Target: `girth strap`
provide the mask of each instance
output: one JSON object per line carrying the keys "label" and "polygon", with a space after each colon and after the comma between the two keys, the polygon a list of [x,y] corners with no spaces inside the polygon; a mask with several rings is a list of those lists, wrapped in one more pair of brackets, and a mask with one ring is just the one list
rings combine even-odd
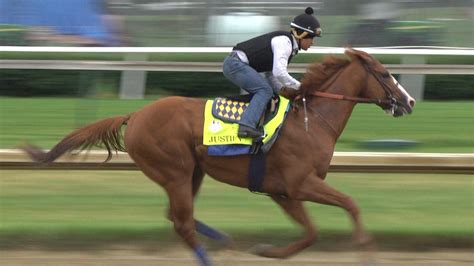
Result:
{"label": "girth strap", "polygon": [[248,189],[252,192],[263,192],[262,190],[262,186],[265,175],[265,163],[266,155],[260,150],[255,154],[250,155],[250,160],[248,172]]}

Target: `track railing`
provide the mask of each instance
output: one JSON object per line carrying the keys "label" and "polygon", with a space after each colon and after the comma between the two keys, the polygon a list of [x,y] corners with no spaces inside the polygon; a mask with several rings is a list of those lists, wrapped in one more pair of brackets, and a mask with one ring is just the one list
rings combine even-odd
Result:
{"label": "track railing", "polygon": [[[368,173],[372,172],[387,173],[447,173],[474,174],[474,153],[394,153],[372,152],[336,152],[331,162],[329,172],[361,172]],[[120,152],[114,155],[111,161],[103,163],[107,156],[107,152],[94,150],[87,152],[82,152],[61,157],[56,162],[49,164],[37,164],[32,162],[25,153],[20,150],[0,150],[0,168],[3,170],[111,170],[137,170],[137,167],[130,158],[127,153]]]}
{"label": "track railing", "polygon": [[[204,72],[221,72],[221,63],[205,62],[180,62],[126,61],[70,60],[38,60],[2,59],[0,62],[0,68],[5,69],[55,69],[78,70],[107,70],[124,71],[128,70],[139,71],[181,71]],[[30,54],[35,53],[94,53],[98,54],[109,53],[129,55],[130,54],[176,53],[179,54],[188,53],[203,54],[220,53],[225,54],[231,51],[232,47],[41,47],[19,46],[0,46],[0,52],[12,53],[15,52]],[[410,64],[403,63],[399,64],[387,64],[386,66],[392,73],[399,74],[445,74],[454,75],[459,74],[466,75],[470,75],[474,74],[474,66],[466,64],[464,65],[446,64]],[[444,49],[436,48],[424,49],[402,48],[356,48],[374,55],[397,55],[405,57],[434,55],[449,56],[474,56],[474,49],[464,48],[454,48]],[[344,48],[328,47],[316,47],[300,53],[305,54],[344,54]],[[290,64],[289,72],[300,73],[304,73],[306,68],[307,64]]]}

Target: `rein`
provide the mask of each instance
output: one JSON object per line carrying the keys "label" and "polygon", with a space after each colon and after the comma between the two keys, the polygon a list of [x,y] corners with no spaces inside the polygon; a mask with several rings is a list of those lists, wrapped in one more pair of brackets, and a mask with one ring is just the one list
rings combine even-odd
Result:
{"label": "rein", "polygon": [[310,94],[310,95],[318,97],[333,99],[338,100],[342,100],[351,101],[359,103],[365,103],[384,104],[391,104],[393,100],[386,99],[370,98],[354,97],[350,96],[331,93],[316,91]]}
{"label": "rein", "polygon": [[[368,75],[370,74],[374,76],[374,77],[379,83],[382,87],[386,93],[387,98],[383,99],[375,98],[366,98],[349,96],[319,91],[315,91],[309,94],[311,96],[340,100],[351,101],[359,103],[387,104],[390,105],[396,104],[396,100],[392,96],[390,90],[386,84],[378,75],[374,74],[370,67],[365,64],[362,64],[366,71],[366,82],[367,84]],[[329,83],[332,84],[343,71],[339,71],[336,75],[334,79]],[[294,100],[303,99],[305,102],[305,96],[298,95]]]}

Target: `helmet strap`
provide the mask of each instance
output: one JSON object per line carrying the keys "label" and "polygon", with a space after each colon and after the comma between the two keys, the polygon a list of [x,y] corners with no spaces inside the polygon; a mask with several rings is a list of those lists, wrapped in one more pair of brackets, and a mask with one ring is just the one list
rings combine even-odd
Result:
{"label": "helmet strap", "polygon": [[294,35],[296,39],[301,39],[305,38],[308,34],[308,32],[304,31],[300,34],[298,34],[294,28],[292,29],[291,30],[292,34]]}
{"label": "helmet strap", "polygon": [[296,39],[298,46],[298,50],[301,50],[301,39]]}

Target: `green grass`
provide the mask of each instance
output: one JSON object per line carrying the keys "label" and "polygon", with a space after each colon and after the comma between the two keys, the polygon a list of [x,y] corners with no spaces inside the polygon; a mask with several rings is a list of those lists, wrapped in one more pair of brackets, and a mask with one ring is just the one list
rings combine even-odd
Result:
{"label": "green grass", "polygon": [[[24,171],[2,170],[0,176],[0,248],[10,248],[25,245],[35,245],[59,248],[66,246],[130,242],[162,242],[177,240],[172,231],[172,226],[165,218],[167,199],[162,189],[150,181],[139,171]],[[422,242],[431,247],[465,247],[471,244],[474,236],[474,216],[472,210],[472,176],[465,175],[381,174],[335,174],[328,176],[328,183],[354,198],[362,209],[362,216],[368,229],[384,242],[381,246],[402,248],[413,247]],[[270,241],[284,243],[296,237],[300,231],[268,197],[253,194],[245,190],[226,185],[207,178],[196,203],[195,216],[208,224],[230,233],[243,242]],[[307,203],[310,213],[320,230],[323,243],[334,244],[337,240],[349,241],[351,227],[347,216],[342,210],[335,207]],[[441,239],[450,240],[444,243]]]}
{"label": "green grass", "polygon": [[[419,142],[418,146],[402,149],[384,149],[390,151],[431,152],[473,152],[474,120],[474,103],[470,101],[460,102],[429,102],[425,101],[417,103],[412,115],[399,118],[393,118],[385,114],[378,107],[371,105],[358,105],[336,147],[336,151],[353,151],[368,150],[368,148],[361,146],[360,142],[376,139],[405,139]],[[106,117],[133,112],[153,100],[81,99],[47,98],[10,98],[0,97],[0,148],[13,148],[25,141],[31,142],[46,148],[50,148],[73,129]]]}
{"label": "green grass", "polygon": [[415,106],[413,114],[398,118],[392,118],[386,115],[381,114],[380,109],[372,105],[358,105],[349,121],[348,125],[337,145],[337,150],[344,151],[349,151],[359,149],[368,150],[360,147],[360,142],[375,139],[400,139],[411,140],[419,142],[418,146],[406,150],[408,151],[423,152],[474,152],[474,102],[429,102],[425,101],[419,103]]}

